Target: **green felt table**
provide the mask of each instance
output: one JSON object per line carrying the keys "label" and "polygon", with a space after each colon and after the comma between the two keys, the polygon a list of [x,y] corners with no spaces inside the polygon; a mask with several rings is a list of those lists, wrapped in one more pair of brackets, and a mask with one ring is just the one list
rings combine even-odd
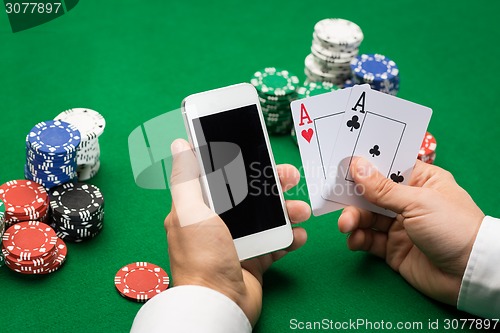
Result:
{"label": "green felt table", "polygon": [[[169,191],[141,189],[134,183],[126,139],[134,128],[166,111],[178,108],[182,99],[189,94],[249,80],[254,71],[266,66],[284,67],[304,78],[303,64],[310,47],[313,27],[318,20],[328,17],[343,17],[359,24],[365,35],[360,52],[385,54],[396,61],[401,71],[400,97],[431,107],[434,112],[429,128],[438,140],[436,164],[451,171],[487,215],[500,216],[497,172],[500,161],[499,148],[498,67],[500,30],[496,22],[500,3],[492,1],[431,1],[427,0],[381,1],[194,1],[130,0],[110,1],[82,0],[72,11],[50,22],[22,32],[12,34],[6,14],[0,13],[0,89],[0,143],[0,183],[23,177],[25,136],[33,125],[71,107],[89,107],[105,115],[107,126],[101,138],[101,170],[90,182],[101,188],[106,200],[105,227],[99,236],[88,242],[68,245],[68,258],[61,270],[47,276],[24,276],[0,267],[0,332],[126,332],[141,304],[126,300],[116,292],[113,281],[116,271],[125,264],[136,261],[149,261],[170,270],[163,220],[170,208]],[[309,235],[307,245],[274,265],[265,277],[263,311],[255,332],[290,332],[290,320],[317,321],[327,318],[336,321],[356,320],[421,322],[426,326],[429,321],[464,318],[468,315],[434,301],[415,290],[381,260],[366,254],[350,252],[346,246],[346,237],[337,231],[338,212],[310,219],[304,225]],[[271,137],[276,162],[301,165],[298,149],[290,137]],[[308,200],[303,178],[297,190],[292,190],[286,197]]]}

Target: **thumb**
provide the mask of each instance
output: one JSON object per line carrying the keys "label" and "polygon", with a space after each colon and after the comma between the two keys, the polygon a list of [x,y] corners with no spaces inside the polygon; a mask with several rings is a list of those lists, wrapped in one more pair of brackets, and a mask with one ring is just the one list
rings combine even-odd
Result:
{"label": "thumb", "polygon": [[215,215],[205,203],[203,198],[202,191],[199,180],[200,172],[198,162],[190,145],[186,140],[178,139],[171,144],[171,150],[173,158],[172,167],[172,172],[170,180],[170,187],[172,198],[172,206],[175,207],[176,218],[171,221],[179,221],[180,226],[184,226],[204,221]]}
{"label": "thumb", "polygon": [[363,194],[366,199],[376,205],[393,211],[399,214],[406,210],[409,205],[414,202],[418,192],[416,188],[409,186],[398,184],[391,180],[384,177],[376,168],[376,167],[367,160],[363,158],[357,158],[352,161],[350,168],[350,171],[356,184],[361,185],[364,192]]}

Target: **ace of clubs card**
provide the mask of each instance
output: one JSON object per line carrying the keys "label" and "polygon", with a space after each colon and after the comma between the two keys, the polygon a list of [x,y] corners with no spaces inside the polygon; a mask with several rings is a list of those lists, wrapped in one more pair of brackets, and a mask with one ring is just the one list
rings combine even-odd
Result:
{"label": "ace of clubs card", "polygon": [[353,87],[347,102],[335,145],[327,168],[326,177],[322,191],[322,197],[327,200],[334,201],[348,205],[352,205],[389,216],[396,216],[393,212],[370,203],[363,196],[363,189],[355,184],[349,170],[353,157],[358,156],[368,160],[386,177],[397,183],[407,184],[414,166],[418,152],[432,113],[432,109],[370,89],[367,85]]}

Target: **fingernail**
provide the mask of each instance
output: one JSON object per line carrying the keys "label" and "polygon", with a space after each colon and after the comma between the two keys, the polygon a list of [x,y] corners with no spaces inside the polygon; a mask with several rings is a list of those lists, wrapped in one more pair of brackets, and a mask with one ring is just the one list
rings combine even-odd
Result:
{"label": "fingernail", "polygon": [[342,218],[344,220],[342,228],[339,228],[340,232],[346,234],[346,233],[350,233],[354,227],[354,223],[350,217],[348,216],[349,214],[343,211],[339,218],[339,222]]}
{"label": "fingernail", "polygon": [[171,145],[171,151],[172,155],[176,155],[176,154],[180,153],[185,150],[185,145],[183,141],[179,139],[177,139],[173,141]]}
{"label": "fingernail", "polygon": [[358,177],[365,177],[363,178],[369,177],[374,173],[375,169],[373,165],[367,160],[363,158],[359,158],[357,162],[356,163],[356,173]]}

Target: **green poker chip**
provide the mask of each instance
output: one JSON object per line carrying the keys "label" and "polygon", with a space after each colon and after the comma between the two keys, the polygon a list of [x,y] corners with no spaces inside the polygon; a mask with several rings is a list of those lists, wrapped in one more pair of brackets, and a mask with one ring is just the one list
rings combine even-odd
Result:
{"label": "green poker chip", "polygon": [[291,138],[292,138],[296,145],[298,145],[298,142],[295,130],[292,126],[291,132],[290,135],[291,133]]}
{"label": "green poker chip", "polygon": [[273,67],[268,67],[254,73],[254,74],[250,81],[252,85],[256,88],[259,93],[266,95],[278,97],[287,96],[294,93],[299,83],[298,77],[287,70]]}
{"label": "green poker chip", "polygon": [[284,114],[289,114],[290,112],[290,106],[278,107],[279,106],[267,105],[262,105],[261,107],[264,113],[265,112],[270,112]]}
{"label": "green poker chip", "polygon": [[297,99],[297,95],[295,94],[294,93],[293,98],[282,99],[280,100],[271,100],[259,97],[259,102],[263,105],[271,105],[283,107],[287,106],[293,101]]}
{"label": "green poker chip", "polygon": [[282,120],[282,121],[286,120],[291,119],[291,115],[288,111],[288,113],[278,113],[270,111],[263,111],[263,113],[265,120],[270,119],[274,119],[272,120],[278,121]]}
{"label": "green poker chip", "polygon": [[332,83],[328,82],[309,82],[305,84],[304,85],[304,86],[298,88],[297,90],[298,98],[301,99],[318,95],[325,93],[331,92],[339,89],[340,88],[336,85]]}
{"label": "green poker chip", "polygon": [[291,114],[290,103],[297,99],[297,90],[299,83],[298,77],[294,75],[287,70],[273,67],[267,67],[265,69],[255,72],[251,79],[252,85],[256,88],[265,124],[269,134],[278,135],[290,134],[290,131],[293,126],[293,122]]}

